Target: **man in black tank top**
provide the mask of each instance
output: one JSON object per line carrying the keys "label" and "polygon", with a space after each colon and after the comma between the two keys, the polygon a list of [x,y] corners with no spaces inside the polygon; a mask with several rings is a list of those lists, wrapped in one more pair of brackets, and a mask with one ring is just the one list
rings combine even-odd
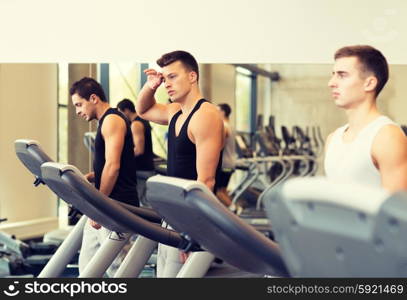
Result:
{"label": "man in black tank top", "polygon": [[[85,77],[73,84],[70,90],[70,94],[72,98],[72,102],[75,107],[77,115],[83,118],[88,122],[95,119],[99,121],[98,128],[95,140],[95,149],[93,167],[95,171],[85,175],[90,182],[94,182],[96,188],[106,195],[116,200],[137,206],[139,205],[137,194],[136,177],[136,169],[135,160],[133,152],[134,147],[129,122],[123,114],[110,107],[101,85],[92,78]],[[81,273],[86,265],[93,256],[99,247],[101,243],[111,232],[103,227],[91,220],[84,228],[83,240],[79,260],[79,269]],[[107,272],[109,276],[117,267],[125,253],[123,252],[119,258],[112,265]]]}
{"label": "man in black tank top", "polygon": [[[198,64],[192,55],[184,51],[175,51],[164,55],[156,62],[162,69],[162,73],[150,68],[144,71],[148,80],[140,92],[136,105],[137,111],[142,118],[154,122],[165,125],[169,124],[168,140],[167,175],[188,179],[201,181],[213,191],[215,187],[216,172],[221,172],[221,162],[224,139],[223,121],[221,115],[216,106],[212,104],[203,98],[198,85],[199,75]],[[157,277],[175,277],[185,258],[185,254],[180,260],[177,249],[160,245],[157,263]],[[163,82],[172,103],[162,104],[156,102],[154,95],[156,90]]]}
{"label": "man in black tank top", "polygon": [[146,180],[155,174],[154,168],[152,143],[151,128],[149,122],[139,117],[136,112],[135,107],[132,101],[128,99],[122,99],[117,105],[117,109],[124,114],[131,123],[130,127],[134,145],[134,152],[137,169],[137,187],[139,199],[143,205],[148,206],[145,195],[146,193]]}

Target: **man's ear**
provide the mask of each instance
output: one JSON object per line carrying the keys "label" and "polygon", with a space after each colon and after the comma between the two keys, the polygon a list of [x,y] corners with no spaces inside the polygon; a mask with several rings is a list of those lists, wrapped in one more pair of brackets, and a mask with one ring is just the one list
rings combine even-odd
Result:
{"label": "man's ear", "polygon": [[366,92],[369,92],[374,91],[376,89],[378,82],[377,78],[374,76],[369,76],[365,79],[364,88]]}
{"label": "man's ear", "polygon": [[189,74],[189,78],[191,83],[199,81],[197,80],[198,78],[197,73],[194,71],[190,71]]}
{"label": "man's ear", "polygon": [[99,100],[99,97],[95,94],[91,94],[89,98],[89,102],[90,100],[93,104],[97,104]]}

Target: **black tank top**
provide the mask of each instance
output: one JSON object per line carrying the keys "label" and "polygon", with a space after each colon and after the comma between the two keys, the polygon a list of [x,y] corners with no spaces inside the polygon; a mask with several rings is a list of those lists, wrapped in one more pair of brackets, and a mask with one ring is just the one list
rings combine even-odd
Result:
{"label": "black tank top", "polygon": [[93,165],[95,176],[95,186],[98,190],[100,187],[101,176],[105,163],[105,142],[101,132],[103,123],[105,117],[111,114],[115,114],[121,117],[126,124],[126,130],[125,139],[121,156],[120,168],[118,177],[115,185],[110,195],[110,197],[116,200],[127,203],[132,205],[139,206],[139,203],[137,194],[136,164],[133,150],[134,146],[131,133],[130,123],[123,114],[113,108],[109,108],[101,118],[99,121],[95,142],[95,152]]}
{"label": "black tank top", "polygon": [[[200,99],[196,104],[183,124],[178,136],[176,136],[175,125],[178,118],[182,113],[182,110],[178,111],[172,118],[169,125],[168,136],[168,147],[167,170],[167,175],[186,179],[197,180],[196,159],[196,145],[190,141],[187,131],[190,120],[193,115],[200,107],[202,103],[207,102],[205,99]],[[216,172],[217,173],[221,172],[222,158],[222,153],[220,153],[219,160]]]}
{"label": "black tank top", "polygon": [[154,169],[153,156],[152,144],[151,127],[148,121],[144,120],[138,116],[132,122],[139,121],[143,124],[144,130],[144,152],[142,155],[136,156],[136,160],[137,170],[142,171],[153,171]]}

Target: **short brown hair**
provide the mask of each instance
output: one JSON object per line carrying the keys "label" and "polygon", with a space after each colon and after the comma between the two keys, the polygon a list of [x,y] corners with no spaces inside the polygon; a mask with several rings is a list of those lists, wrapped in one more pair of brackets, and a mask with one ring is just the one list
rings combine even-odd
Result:
{"label": "short brown hair", "polygon": [[222,104],[218,104],[218,106],[224,113],[227,118],[228,118],[231,113],[231,107],[226,103],[220,103]]}
{"label": "short brown hair", "polygon": [[194,57],[189,53],[185,51],[178,50],[176,51],[170,52],[162,55],[157,61],[157,64],[161,67],[163,67],[173,63],[173,62],[180,61],[185,67],[187,69],[196,73],[197,75],[197,82],[199,79],[199,71],[198,64]]}
{"label": "short brown hair", "polygon": [[82,98],[83,98],[88,101],[89,101],[91,95],[93,94],[97,95],[100,99],[101,101],[106,102],[107,102],[107,98],[106,97],[103,89],[101,85],[95,79],[88,77],[83,77],[83,78],[73,83],[72,87],[71,87],[69,92],[71,96],[75,94],[77,94]]}
{"label": "short brown hair", "polygon": [[348,46],[341,48],[335,52],[334,58],[336,59],[344,57],[357,57],[362,66],[362,72],[372,72],[377,79],[377,84],[375,90],[376,96],[380,93],[383,88],[388,80],[389,76],[389,72],[388,65],[386,59],[380,51],[368,45],[357,45],[353,46]]}

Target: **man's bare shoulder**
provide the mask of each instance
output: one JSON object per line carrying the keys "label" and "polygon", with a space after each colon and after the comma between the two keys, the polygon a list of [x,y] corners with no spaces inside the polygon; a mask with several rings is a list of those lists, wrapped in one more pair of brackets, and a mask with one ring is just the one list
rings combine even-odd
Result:
{"label": "man's bare shoulder", "polygon": [[374,147],[380,147],[384,146],[385,148],[390,146],[401,147],[407,147],[407,137],[399,126],[393,124],[389,124],[382,127],[377,134],[374,141]]}
{"label": "man's bare shoulder", "polygon": [[211,118],[218,119],[223,122],[222,116],[217,106],[209,102],[204,102],[201,106],[199,110],[195,114],[197,118],[201,119],[202,118]]}
{"label": "man's bare shoulder", "polygon": [[134,131],[139,131],[144,130],[144,126],[143,122],[139,120],[134,120],[136,121],[131,122],[131,130]]}
{"label": "man's bare shoulder", "polygon": [[101,130],[102,134],[105,139],[108,137],[124,135],[126,131],[126,122],[123,118],[116,114],[110,114],[105,117],[105,118],[103,122]]}
{"label": "man's bare shoulder", "polygon": [[205,133],[212,134],[217,134],[217,132],[224,132],[223,125],[223,120],[220,112],[215,105],[212,104],[205,101],[192,117],[191,119],[189,128],[193,134]]}
{"label": "man's bare shoulder", "polygon": [[116,114],[110,114],[106,116],[102,124],[103,128],[108,127],[113,127],[122,126],[126,124],[126,122],[123,118]]}
{"label": "man's bare shoulder", "polygon": [[374,138],[371,152],[373,157],[374,161],[378,163],[381,169],[385,165],[400,164],[405,162],[407,158],[407,139],[404,133],[401,128],[395,125],[390,124],[382,127]]}

